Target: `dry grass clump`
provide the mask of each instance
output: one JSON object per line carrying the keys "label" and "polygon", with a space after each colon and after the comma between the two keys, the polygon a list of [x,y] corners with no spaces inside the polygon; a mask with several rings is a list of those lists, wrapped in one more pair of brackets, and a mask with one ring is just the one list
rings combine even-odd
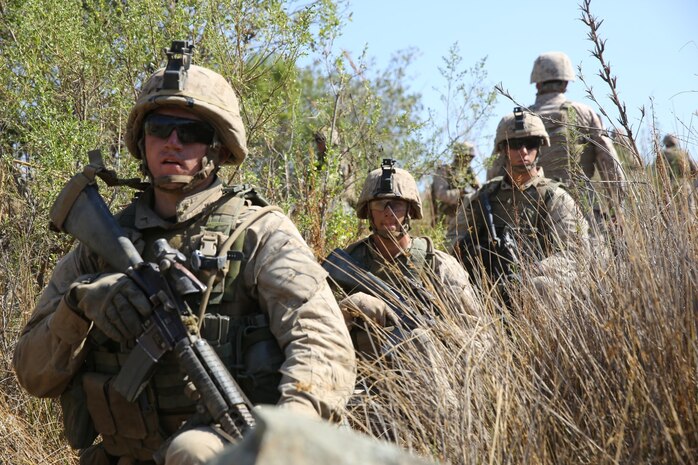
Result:
{"label": "dry grass clump", "polygon": [[581,261],[585,269],[580,279],[570,285],[563,285],[552,295],[543,295],[524,284],[510,309],[505,310],[495,301],[487,298],[485,312],[476,325],[460,316],[458,307],[441,305],[437,322],[394,350],[389,358],[361,362],[360,376],[371,392],[354,398],[352,420],[374,434],[382,435],[416,451],[454,464],[477,463],[594,463],[695,463],[698,452],[698,386],[697,382],[698,356],[696,340],[698,232],[694,215],[680,196],[667,206],[645,183],[634,187],[636,200],[619,220],[611,259],[595,250]]}
{"label": "dry grass clump", "polygon": [[0,248],[0,464],[61,464],[78,463],[63,437],[60,410],[55,402],[33,398],[25,393],[18,385],[12,367],[12,354],[20,331],[51,267],[51,256],[57,246],[46,233],[45,217],[39,213],[31,199],[22,189],[21,178],[3,161],[0,166]]}
{"label": "dry grass clump", "polygon": [[0,397],[0,444],[0,464],[14,465],[65,464],[78,463],[75,454],[61,437],[62,427],[60,420],[60,415],[55,404],[49,401],[32,399],[24,395],[17,397]]}

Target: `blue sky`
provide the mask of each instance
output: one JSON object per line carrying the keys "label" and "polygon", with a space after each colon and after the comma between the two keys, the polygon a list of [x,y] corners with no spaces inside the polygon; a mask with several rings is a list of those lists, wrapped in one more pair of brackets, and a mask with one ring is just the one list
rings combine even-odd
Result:
{"label": "blue sky", "polygon": [[[597,98],[612,117],[617,113],[607,98],[608,88],[597,76],[598,62],[591,55],[592,44],[587,38],[588,29],[580,20],[579,2],[571,0],[430,1],[400,0],[352,0],[348,6],[353,15],[335,45],[358,57],[365,46],[379,68],[384,68],[393,53],[412,47],[419,49],[418,57],[409,69],[413,91],[423,94],[425,105],[439,111],[440,103],[434,88],[444,85],[437,69],[451,46],[458,42],[464,65],[470,66],[487,56],[486,70],[491,85],[501,82],[517,101],[530,105],[535,97],[535,88],[529,81],[532,63],[538,54],[545,51],[563,51],[569,55],[574,66],[581,65],[585,78],[592,86]],[[626,103],[630,121],[636,133],[641,152],[649,147],[652,106],[660,133],[675,132],[696,159],[698,155],[698,15],[698,0],[591,0],[592,15],[604,20],[599,35],[607,40],[605,56],[616,76],[621,99]],[[481,153],[489,153],[495,128],[501,116],[512,109],[513,103],[499,96],[495,114],[476,143]],[[567,94],[570,99],[584,102],[596,109],[596,105],[586,98],[583,84],[578,80],[570,84]],[[640,123],[642,105],[647,110],[644,120]],[[605,119],[603,124],[608,128],[611,124]]]}

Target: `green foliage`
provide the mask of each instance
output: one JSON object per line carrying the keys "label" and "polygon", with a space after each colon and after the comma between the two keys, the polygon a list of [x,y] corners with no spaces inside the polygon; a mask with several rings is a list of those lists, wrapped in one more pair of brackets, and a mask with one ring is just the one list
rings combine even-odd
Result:
{"label": "green foliage", "polygon": [[447,55],[442,57],[443,65],[438,69],[443,80],[443,84],[437,88],[442,106],[443,118],[434,118],[430,122],[430,135],[429,139],[432,156],[427,160],[431,163],[435,163],[444,158],[452,158],[451,149],[455,143],[470,142],[488,147],[492,144],[490,139],[482,139],[482,130],[492,116],[497,93],[494,87],[487,84],[487,57],[483,57],[473,65],[469,65],[463,62],[458,43],[454,43],[450,48]]}
{"label": "green foliage", "polygon": [[[5,330],[2,334],[0,410],[11,424],[17,424],[26,442],[0,443],[4,450],[16,450],[9,460],[15,463],[43,463],[45,455],[68,464],[75,459],[60,437],[60,419],[54,403],[31,399],[17,385],[10,366],[13,345],[55,263],[73,245],[65,236],[47,232],[49,208],[64,183],[87,163],[87,150],[101,148],[107,163],[122,177],[137,177],[140,165],[126,150],[123,137],[129,112],[145,79],[166,62],[162,51],[174,39],[191,38],[195,44],[194,62],[214,69],[227,79],[238,93],[251,156],[239,167],[226,167],[221,174],[228,182],[255,184],[262,195],[286,210],[318,257],[361,236],[367,229],[356,217],[353,207],[368,171],[378,167],[382,157],[392,157],[418,178],[429,173],[428,154],[434,153],[426,135],[430,127],[421,115],[421,96],[409,89],[409,72],[416,50],[399,51],[386,69],[376,69],[366,56],[355,57],[334,51],[333,41],[341,32],[345,2],[329,0],[294,2],[254,0],[145,0],[133,1],[111,0],[0,0],[0,96],[3,101],[0,112],[0,294]],[[115,210],[128,203],[132,191],[103,189]],[[442,230],[415,222],[415,231],[441,237]],[[484,60],[476,66],[477,73],[484,72]],[[485,94],[471,94],[470,103]],[[40,451],[26,460],[27,451]],[[449,75],[454,81],[465,75]]]}

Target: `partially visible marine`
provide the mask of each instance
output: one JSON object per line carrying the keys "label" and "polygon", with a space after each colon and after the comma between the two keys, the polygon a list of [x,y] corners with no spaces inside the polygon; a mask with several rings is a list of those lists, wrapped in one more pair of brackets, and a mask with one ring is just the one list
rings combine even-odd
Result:
{"label": "partially visible marine", "polygon": [[462,204],[466,197],[474,192],[480,185],[471,164],[476,154],[474,145],[468,142],[453,144],[453,162],[449,165],[442,165],[438,167],[433,177],[431,188],[431,194],[433,218],[433,225],[445,220],[447,230],[446,239],[449,243],[455,235],[456,227],[455,219],[458,206]]}
{"label": "partially visible marine", "polygon": [[253,412],[260,426],[240,443],[230,446],[218,456],[208,461],[206,465],[358,465],[435,465],[439,462],[410,454],[392,444],[359,433],[348,428],[338,428],[331,425],[295,415],[277,408],[264,406],[256,408]]}

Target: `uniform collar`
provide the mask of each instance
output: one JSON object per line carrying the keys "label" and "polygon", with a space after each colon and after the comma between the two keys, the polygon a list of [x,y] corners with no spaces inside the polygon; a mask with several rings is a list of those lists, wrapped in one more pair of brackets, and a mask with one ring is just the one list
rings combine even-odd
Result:
{"label": "uniform collar", "polygon": [[535,106],[552,105],[559,105],[567,101],[565,93],[561,92],[550,92],[548,93],[540,94],[536,95]]}
{"label": "uniform collar", "polygon": [[[367,238],[368,249],[370,254],[372,258],[384,261],[386,260],[375,245],[372,238],[373,234]],[[406,248],[399,252],[395,256],[391,257],[394,262],[400,257],[404,255],[409,257],[410,251],[414,242],[414,238],[410,237],[410,241]]]}
{"label": "uniform collar", "polygon": [[152,188],[148,189],[136,201],[135,210],[136,212],[135,225],[137,229],[157,228],[170,229],[177,227],[181,223],[188,221],[202,213],[205,209],[222,197],[224,193],[224,186],[220,179],[216,178],[211,185],[204,190],[186,197],[179,202],[176,208],[176,219],[174,222],[161,218],[152,208],[154,200],[154,193]]}
{"label": "uniform collar", "polygon": [[[544,171],[542,167],[538,167],[538,171],[536,175],[532,177],[529,181],[522,186],[517,189],[523,192],[531,187],[535,187],[539,185],[544,179]],[[514,190],[514,187],[510,181],[508,176],[504,176],[501,183],[500,190]]]}

